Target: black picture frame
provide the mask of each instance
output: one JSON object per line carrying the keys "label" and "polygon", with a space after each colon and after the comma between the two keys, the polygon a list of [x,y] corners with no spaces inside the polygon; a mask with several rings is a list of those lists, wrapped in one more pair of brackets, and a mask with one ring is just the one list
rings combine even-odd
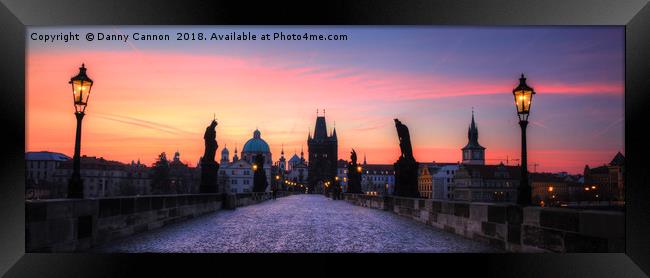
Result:
{"label": "black picture frame", "polygon": [[[380,0],[352,1],[304,1],[299,3],[234,1],[226,2],[190,0],[176,1],[147,0],[131,1],[126,0],[102,1],[93,0],[37,1],[0,0],[0,111],[4,132],[3,157],[0,161],[0,273],[8,277],[99,277],[178,274],[188,276],[195,271],[204,271],[211,275],[232,275],[258,273],[288,273],[292,270],[304,273],[343,275],[346,267],[367,276],[392,270],[395,275],[403,276],[422,271],[424,275],[460,275],[473,271],[483,276],[510,277],[646,277],[650,274],[650,148],[646,133],[650,126],[650,120],[646,112],[650,99],[650,7],[647,0],[619,1],[587,0],[570,0],[536,1],[532,0],[452,1],[394,1]],[[393,254],[326,254],[275,255],[181,254],[53,254],[25,253],[24,157],[25,149],[25,60],[26,26],[53,25],[206,25],[220,25],[490,25],[617,25],[626,27],[625,100],[626,196],[626,252],[603,254]]]}

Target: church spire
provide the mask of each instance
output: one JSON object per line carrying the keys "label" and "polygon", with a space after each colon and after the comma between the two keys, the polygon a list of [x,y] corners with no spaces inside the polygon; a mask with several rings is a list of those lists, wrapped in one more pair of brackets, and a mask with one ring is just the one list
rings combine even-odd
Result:
{"label": "church spire", "polygon": [[463,160],[463,164],[473,164],[484,165],[485,161],[485,157],[484,154],[485,148],[479,144],[478,139],[478,129],[475,120],[474,114],[474,110],[472,107],[472,117],[470,125],[468,129],[468,142],[466,146],[462,148]]}
{"label": "church spire", "polygon": [[468,138],[471,144],[479,145],[478,142],[478,130],[476,125],[474,115],[474,111],[472,107],[472,118],[470,126],[468,130]]}

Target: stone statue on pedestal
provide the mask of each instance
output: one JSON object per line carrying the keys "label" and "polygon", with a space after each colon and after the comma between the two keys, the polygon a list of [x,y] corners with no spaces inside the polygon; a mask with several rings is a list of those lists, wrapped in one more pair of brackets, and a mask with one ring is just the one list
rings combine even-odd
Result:
{"label": "stone statue on pedestal", "polygon": [[354,149],[352,149],[351,156],[351,160],[348,166],[347,177],[348,189],[348,193],[353,193],[357,194],[362,193],[361,182],[361,174],[357,160],[357,155]]}
{"label": "stone statue on pedestal", "polygon": [[417,182],[418,170],[418,163],[414,160],[409,130],[407,126],[401,123],[398,119],[394,119],[397,131],[400,146],[401,154],[398,160],[394,165],[395,171],[395,184],[394,195],[405,197],[411,197],[415,198],[419,197]]}
{"label": "stone statue on pedestal", "polygon": [[199,189],[200,193],[216,193],[218,185],[217,181],[219,165],[215,160],[215,156],[218,146],[216,139],[216,131],[215,129],[218,124],[216,120],[213,120],[204,133],[205,149],[204,153],[201,159],[201,180]]}
{"label": "stone statue on pedestal", "polygon": [[254,174],[253,187],[253,192],[265,192],[268,185],[266,174],[264,168],[265,157],[261,154],[257,154],[254,158],[253,169]]}

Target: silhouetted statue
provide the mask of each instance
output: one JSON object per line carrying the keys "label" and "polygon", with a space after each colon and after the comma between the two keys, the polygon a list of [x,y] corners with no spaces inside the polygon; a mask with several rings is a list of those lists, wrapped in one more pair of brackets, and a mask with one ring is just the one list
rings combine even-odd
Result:
{"label": "silhouetted statue", "polygon": [[357,162],[357,154],[353,148],[351,154],[350,160],[351,159],[350,163],[348,165],[347,177],[348,189],[348,193],[353,193],[358,194],[363,193],[361,187],[361,170]]}
{"label": "silhouetted statue", "polygon": [[217,148],[218,150],[218,145],[216,139],[216,131],[215,129],[218,124],[214,119],[206,129],[205,134],[204,132],[205,149],[203,157],[203,161],[209,161],[207,162],[215,161],[215,156]]}
{"label": "silhouetted statue", "polygon": [[418,198],[419,194],[417,182],[418,171],[418,164],[413,156],[412,148],[409,131],[407,126],[401,123],[398,119],[394,119],[398,135],[401,152],[401,155],[398,160],[394,165],[395,171],[395,180],[394,195],[406,197],[411,197]]}
{"label": "silhouetted statue", "polygon": [[414,157],[413,156],[412,148],[410,140],[410,134],[407,126],[401,123],[398,119],[394,119],[396,128],[397,130],[398,136],[401,152],[401,157],[410,158]]}
{"label": "silhouetted statue", "polygon": [[201,159],[201,181],[199,189],[201,193],[217,193],[217,179],[219,164],[215,160],[215,156],[218,146],[216,139],[216,131],[215,129],[218,124],[216,120],[213,120],[204,133],[205,149],[203,156]]}
{"label": "silhouetted statue", "polygon": [[268,183],[264,169],[265,157],[261,154],[257,154],[254,159],[253,167],[254,171],[253,192],[265,192],[268,185]]}

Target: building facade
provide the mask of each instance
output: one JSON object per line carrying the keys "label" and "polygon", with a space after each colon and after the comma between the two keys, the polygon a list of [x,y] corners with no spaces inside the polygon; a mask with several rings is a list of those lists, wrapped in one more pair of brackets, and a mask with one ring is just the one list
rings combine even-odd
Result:
{"label": "building facade", "polygon": [[395,180],[395,172],[393,164],[367,164],[364,158],[364,164],[362,165],[361,186],[363,191],[367,193],[371,193],[375,195],[388,194],[393,194],[394,190]]}
{"label": "building facade", "polygon": [[421,198],[425,198],[441,200],[448,200],[453,199],[452,194],[453,193],[451,188],[454,182],[454,179],[456,172],[459,168],[459,163],[438,163],[434,162],[432,163],[420,163],[420,170],[418,178],[418,186]]}
{"label": "building facade", "polygon": [[612,201],[625,202],[625,186],[624,181],[625,159],[622,153],[618,152],[612,160],[607,164],[598,167],[592,168],[586,165],[583,173],[584,175],[584,200],[605,201]]}
{"label": "building facade", "polygon": [[26,198],[31,199],[36,199],[51,198],[51,196],[57,196],[64,197],[67,193],[67,189],[57,185],[54,180],[54,175],[57,169],[62,163],[71,159],[71,158],[63,154],[53,152],[42,151],[38,152],[25,152],[25,158],[26,162],[25,166],[26,184]]}
{"label": "building facade", "polygon": [[431,199],[433,195],[432,193],[433,183],[432,176],[431,172],[435,171],[430,163],[420,163],[418,171],[418,189],[420,197],[423,198]]}
{"label": "building facade", "polygon": [[221,189],[234,194],[241,193],[251,193],[253,186],[253,175],[252,164],[245,160],[239,160],[235,154],[232,162],[224,163],[220,165],[218,181]]}
{"label": "building facade", "polygon": [[[94,157],[82,156],[80,162],[80,175],[83,182],[83,198],[93,198],[117,196],[123,196],[122,192],[131,185],[131,177],[128,165],[120,162],[107,160],[102,157]],[[55,172],[53,176],[59,187],[66,188],[73,171],[73,161],[69,160],[61,163],[59,167]],[[56,198],[65,196],[57,196]]]}
{"label": "building facade", "polygon": [[338,181],[342,188],[343,192],[348,192],[348,182],[347,178],[348,166],[348,161],[341,159],[337,161],[337,174],[336,179],[337,177]]}
{"label": "building facade", "polygon": [[288,169],[285,175],[285,179],[293,183],[292,186],[304,188],[307,184],[309,175],[309,168],[304,157],[304,153],[301,149],[300,157],[295,153],[291,158],[288,163]]}
{"label": "building facade", "polygon": [[571,176],[553,173],[530,173],[530,181],[532,189],[532,194],[531,199],[533,203],[542,206],[559,206],[564,203],[571,201],[575,198],[572,193],[572,189],[575,188],[577,184],[577,180],[573,179]]}
{"label": "building facade", "polygon": [[436,163],[436,172],[432,174],[432,189],[433,193],[432,198],[438,200],[449,200],[453,199],[453,195],[452,186],[455,181],[455,175],[459,168],[459,163]]}
{"label": "building facade", "polygon": [[483,165],[461,164],[458,169],[454,177],[453,185],[451,188],[453,191],[453,200],[476,202],[498,202],[515,203],[517,199],[517,191],[520,180],[520,168],[513,166],[506,166],[502,163],[498,165]]}

